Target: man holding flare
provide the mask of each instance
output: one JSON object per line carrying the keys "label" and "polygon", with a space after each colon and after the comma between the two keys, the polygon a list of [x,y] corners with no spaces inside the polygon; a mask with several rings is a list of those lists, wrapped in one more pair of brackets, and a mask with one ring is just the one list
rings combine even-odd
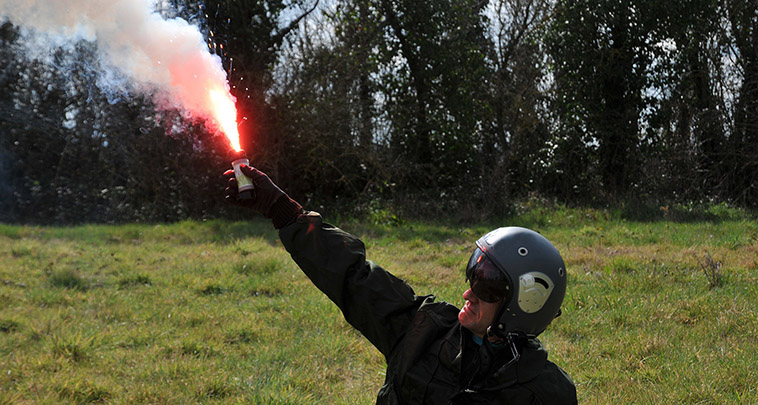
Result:
{"label": "man holding flare", "polygon": [[357,237],[322,221],[320,214],[306,210],[272,182],[267,175],[247,165],[241,165],[240,170],[253,181],[255,198],[238,198],[237,181],[232,170],[224,174],[228,179],[225,199],[259,212],[271,219],[285,248],[310,280],[339,307],[347,321],[367,338],[385,357],[387,365],[386,379],[378,394],[377,404],[571,404],[577,402],[575,384],[562,369],[547,359],[547,353],[537,337],[559,313],[566,287],[566,269],[559,252],[549,241],[534,231],[517,227],[497,228],[478,240],[464,272],[469,288],[462,294],[466,304],[461,309],[444,302],[436,302],[433,295],[419,296],[403,281],[367,259],[364,245]]}

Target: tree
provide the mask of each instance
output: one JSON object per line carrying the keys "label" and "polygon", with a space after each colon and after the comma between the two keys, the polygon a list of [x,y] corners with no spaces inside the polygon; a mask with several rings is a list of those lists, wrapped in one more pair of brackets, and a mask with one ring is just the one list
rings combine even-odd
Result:
{"label": "tree", "polygon": [[272,94],[272,105],[281,124],[282,150],[286,158],[281,164],[288,166],[289,173],[284,182],[300,195],[305,195],[319,203],[333,203],[346,199],[359,199],[386,185],[387,165],[380,158],[382,143],[375,131],[374,123],[377,119],[374,80],[380,56],[373,51],[377,48],[376,11],[367,2],[357,3],[337,3],[334,8],[312,16],[303,25],[303,29],[289,38],[283,61],[275,72],[277,92]]}
{"label": "tree", "polygon": [[[618,0],[591,1],[585,0],[567,0],[558,2],[549,34],[546,40],[554,65],[556,96],[555,102],[561,124],[562,137],[574,144],[562,144],[560,153],[584,149],[591,151],[591,159],[596,165],[602,191],[610,198],[619,198],[629,191],[637,178],[640,165],[638,150],[640,145],[639,124],[641,113],[646,107],[644,92],[648,85],[652,37],[654,32],[656,3],[651,1],[630,3]],[[573,177],[588,183],[587,169],[573,167],[566,179],[569,183]]]}
{"label": "tree", "polygon": [[700,199],[718,192],[728,119],[727,111],[723,97],[724,89],[722,58],[725,52],[724,35],[720,26],[723,8],[709,0],[693,0],[686,2],[672,2],[659,12],[653,53],[654,57],[650,74],[651,82],[648,99],[651,112],[643,117],[648,131],[643,135],[648,148],[644,149],[647,161],[644,172],[644,183],[650,185],[649,190],[660,197]]}
{"label": "tree", "polygon": [[411,191],[426,188],[430,190],[442,190],[441,194],[461,199],[470,197],[473,192],[469,179],[479,175],[477,153],[481,144],[482,128],[491,120],[488,91],[489,77],[486,60],[489,44],[485,36],[486,19],[483,11],[486,3],[476,1],[420,2],[381,0],[378,5],[386,22],[384,36],[389,54],[383,74],[385,107],[392,126],[390,143],[394,154],[408,169],[402,181]]}
{"label": "tree", "polygon": [[[330,28],[303,32],[293,43],[286,67],[282,71],[282,102],[288,107],[277,109],[286,112],[288,133],[297,133],[296,122],[308,123],[307,133],[290,144],[293,149],[306,145],[321,152],[302,163],[311,169],[305,171],[312,174],[318,160],[322,168],[331,167],[335,174],[318,171],[323,177],[312,180],[321,183],[336,176],[335,184],[351,184],[349,194],[361,193],[369,188],[386,190],[387,172],[402,191],[398,196],[408,196],[414,193],[458,193],[472,174],[477,175],[475,154],[481,138],[481,129],[488,120],[488,78],[485,59],[484,21],[480,13],[481,3],[467,2],[432,3],[343,1],[335,4],[315,26]],[[353,170],[347,169],[348,163],[336,158],[355,155],[359,166]],[[374,159],[366,146],[385,155],[383,159]],[[380,165],[381,171],[371,170]],[[353,179],[363,179],[353,184]]]}
{"label": "tree", "polygon": [[729,22],[737,59],[736,67],[740,74],[741,84],[738,91],[734,114],[734,131],[728,141],[728,150],[725,162],[725,179],[729,185],[730,196],[740,203],[752,206],[758,205],[758,182],[754,179],[758,178],[758,15],[755,1],[747,1],[725,0],[726,16]]}
{"label": "tree", "polygon": [[[484,167],[488,184],[482,186],[492,194],[485,197],[485,201],[495,201],[508,195],[521,196],[540,190],[549,170],[547,161],[548,145],[553,138],[548,129],[549,118],[546,114],[547,88],[546,59],[540,36],[552,12],[551,1],[498,0],[490,3],[489,40],[491,44],[488,58],[490,74],[489,87],[489,102],[493,117],[483,139],[483,157],[487,163]],[[492,179],[504,179],[499,185]]]}

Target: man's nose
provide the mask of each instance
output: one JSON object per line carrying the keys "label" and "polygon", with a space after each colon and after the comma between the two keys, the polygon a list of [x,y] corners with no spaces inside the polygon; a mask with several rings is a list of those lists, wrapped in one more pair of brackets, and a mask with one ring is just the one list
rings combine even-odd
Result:
{"label": "man's nose", "polygon": [[463,298],[466,300],[474,300],[476,297],[471,288],[468,288],[463,294]]}

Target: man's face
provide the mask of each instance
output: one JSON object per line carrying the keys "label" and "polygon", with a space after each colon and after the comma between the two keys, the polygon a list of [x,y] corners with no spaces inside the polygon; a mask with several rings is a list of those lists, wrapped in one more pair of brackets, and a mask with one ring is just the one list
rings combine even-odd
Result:
{"label": "man's face", "polygon": [[483,337],[486,333],[488,327],[493,323],[499,306],[499,302],[491,303],[486,302],[478,298],[469,287],[463,294],[465,303],[458,315],[458,319],[462,326],[466,328],[479,337]]}

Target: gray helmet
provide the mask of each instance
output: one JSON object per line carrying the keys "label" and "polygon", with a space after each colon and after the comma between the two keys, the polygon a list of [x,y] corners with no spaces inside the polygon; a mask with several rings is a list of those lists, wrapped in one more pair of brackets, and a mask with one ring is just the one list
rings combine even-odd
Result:
{"label": "gray helmet", "polygon": [[[480,292],[490,303],[495,299],[502,300],[499,312],[489,332],[502,336],[521,333],[529,336],[538,336],[560,313],[560,309],[566,290],[567,276],[564,262],[559,252],[546,238],[531,230],[519,227],[502,227],[494,230],[481,237],[476,243],[478,247],[472,255],[466,271],[467,279],[470,279],[474,293]],[[494,271],[492,264],[499,271]]]}

